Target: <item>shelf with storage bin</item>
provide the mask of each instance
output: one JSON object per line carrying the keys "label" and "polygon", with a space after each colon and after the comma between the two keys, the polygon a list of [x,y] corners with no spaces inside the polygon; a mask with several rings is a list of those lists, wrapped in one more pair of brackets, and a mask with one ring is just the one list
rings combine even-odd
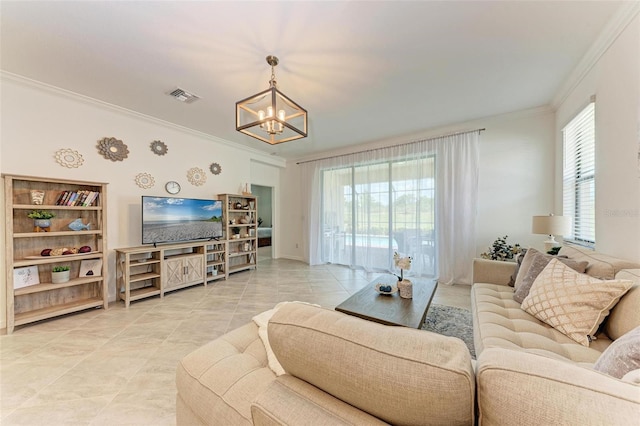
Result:
{"label": "shelf with storage bin", "polygon": [[[12,333],[15,326],[29,323],[91,308],[108,308],[106,246],[106,192],[107,184],[103,183],[12,175],[3,175],[5,193],[6,233],[6,299],[7,333]],[[57,200],[66,192],[96,194],[95,202],[90,205],[58,205]],[[53,266],[69,265],[71,280],[56,285],[50,281]],[[43,210],[53,213],[50,226],[43,228],[36,226],[34,219],[28,217],[30,210]],[[41,256],[42,251],[46,249],[75,251],[84,246],[90,247],[90,252],[53,256]],[[101,269],[96,275],[79,276],[87,267],[89,263]],[[91,224],[89,229],[72,230],[69,225],[79,219],[82,225]],[[23,283],[28,272],[30,279]]]}
{"label": "shelf with storage bin", "polygon": [[227,257],[226,270],[227,274],[257,268],[257,233],[258,201],[255,196],[248,194],[219,194],[217,198],[223,202],[223,214],[225,222],[224,230],[227,241]]}

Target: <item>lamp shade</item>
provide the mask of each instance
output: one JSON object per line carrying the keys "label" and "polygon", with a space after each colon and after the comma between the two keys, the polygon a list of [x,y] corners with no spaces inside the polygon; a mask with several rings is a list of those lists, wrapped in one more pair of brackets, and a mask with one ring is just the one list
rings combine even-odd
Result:
{"label": "lamp shade", "polygon": [[571,225],[571,218],[567,216],[560,216],[549,215],[545,216],[533,216],[532,223],[532,234],[558,235],[565,235],[569,233]]}

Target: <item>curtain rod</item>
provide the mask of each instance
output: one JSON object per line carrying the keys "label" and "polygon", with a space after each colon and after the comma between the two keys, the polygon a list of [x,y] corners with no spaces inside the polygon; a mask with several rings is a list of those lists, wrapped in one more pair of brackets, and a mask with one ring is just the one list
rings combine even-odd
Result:
{"label": "curtain rod", "polygon": [[473,130],[464,131],[447,134],[442,135],[419,140],[388,146],[349,153],[331,156],[310,160],[296,162],[296,166],[302,164],[345,156],[364,153],[371,152],[383,149],[387,149],[420,142],[428,141],[441,138],[453,136],[470,133],[481,132],[486,130],[486,128],[481,128]]}

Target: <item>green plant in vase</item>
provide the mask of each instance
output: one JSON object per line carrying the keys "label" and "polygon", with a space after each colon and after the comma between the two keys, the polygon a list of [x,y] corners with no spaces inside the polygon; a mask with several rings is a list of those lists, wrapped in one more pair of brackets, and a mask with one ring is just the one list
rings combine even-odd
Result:
{"label": "green plant in vase", "polygon": [[61,283],[68,282],[70,278],[70,266],[66,265],[60,265],[52,267],[52,278],[51,282],[55,284]]}
{"label": "green plant in vase", "polygon": [[507,243],[508,236],[505,235],[504,237],[500,237],[496,239],[486,252],[481,253],[481,257],[485,259],[504,261],[512,259],[518,254],[522,252],[522,248],[519,244],[511,245]]}
{"label": "green plant in vase", "polygon": [[45,232],[50,231],[51,223],[50,219],[55,217],[55,213],[45,210],[33,210],[27,214],[27,217],[34,219],[34,231],[37,232],[43,231]]}

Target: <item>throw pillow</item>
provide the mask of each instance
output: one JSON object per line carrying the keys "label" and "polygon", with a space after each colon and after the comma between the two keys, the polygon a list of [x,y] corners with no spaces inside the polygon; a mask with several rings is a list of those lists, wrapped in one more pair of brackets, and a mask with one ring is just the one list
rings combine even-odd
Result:
{"label": "throw pillow", "polygon": [[518,271],[517,275],[514,282],[514,289],[517,290],[522,283],[522,278],[527,272],[531,265],[533,258],[535,254],[540,253],[537,249],[529,248],[522,258]]}
{"label": "throw pillow", "polygon": [[516,266],[513,273],[512,274],[508,283],[509,286],[514,287],[517,276],[521,265],[525,255],[528,249],[524,248],[515,258],[516,262]]}
{"label": "throw pillow", "polygon": [[594,369],[614,377],[620,379],[628,373],[634,370],[640,369],[640,325],[615,341],[603,352],[594,365]]}
{"label": "throw pillow", "polygon": [[553,258],[535,280],[528,295],[522,303],[521,308],[528,313],[584,346],[588,346],[599,326],[622,296],[631,288],[633,282],[625,280],[603,281],[575,271],[558,260]]}
{"label": "throw pillow", "polygon": [[549,255],[545,255],[539,252],[537,252],[533,255],[531,263],[526,273],[523,273],[521,278],[519,287],[515,291],[513,295],[513,299],[521,304],[528,294],[535,280],[548,264],[550,260],[555,258],[567,266],[580,273],[584,273],[588,265],[587,261],[579,262],[566,258],[559,258]]}

